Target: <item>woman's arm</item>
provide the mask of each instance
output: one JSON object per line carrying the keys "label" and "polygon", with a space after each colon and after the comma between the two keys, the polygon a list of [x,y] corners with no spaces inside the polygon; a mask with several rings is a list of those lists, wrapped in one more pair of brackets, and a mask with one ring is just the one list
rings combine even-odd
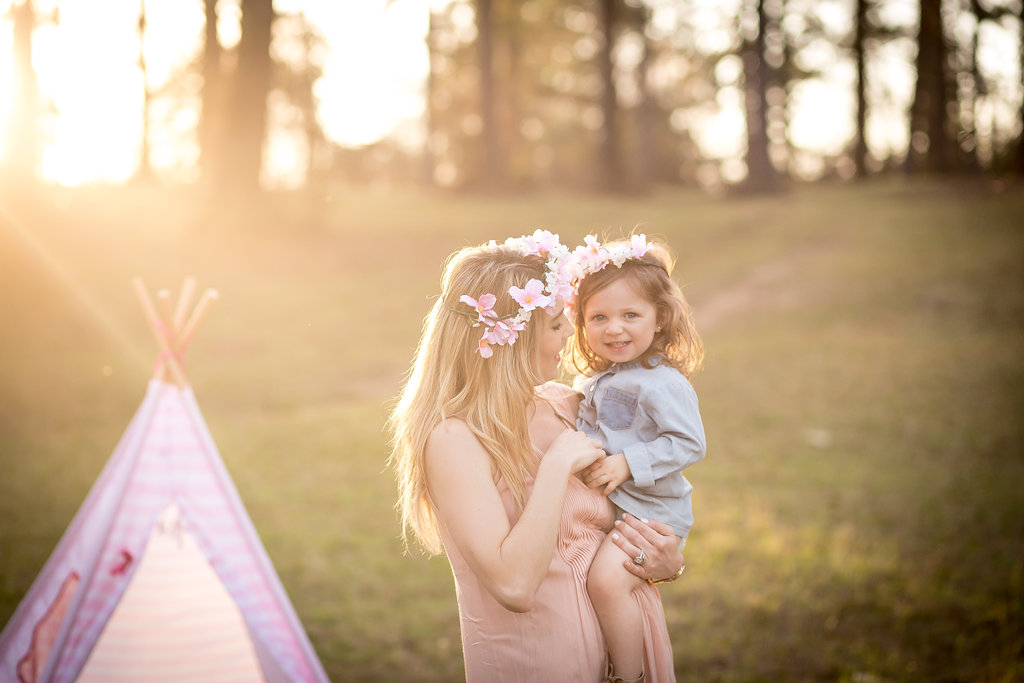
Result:
{"label": "woman's arm", "polygon": [[550,445],[540,463],[532,491],[519,519],[511,526],[493,477],[490,457],[465,423],[456,419],[449,419],[434,429],[426,446],[425,463],[428,486],[439,516],[464,559],[491,594],[507,609],[519,612],[531,610],[536,592],[547,573],[554,550],[569,476],[604,455],[599,443],[574,430],[564,430]]}

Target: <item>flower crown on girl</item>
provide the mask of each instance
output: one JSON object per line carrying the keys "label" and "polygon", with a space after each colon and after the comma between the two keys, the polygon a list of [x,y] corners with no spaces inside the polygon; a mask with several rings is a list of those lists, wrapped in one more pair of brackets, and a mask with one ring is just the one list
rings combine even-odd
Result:
{"label": "flower crown on girl", "polygon": [[544,282],[531,278],[522,289],[513,285],[507,292],[520,306],[515,315],[499,319],[493,308],[498,300],[494,294],[487,293],[475,298],[469,295],[462,295],[459,301],[473,308],[476,314],[448,307],[452,312],[471,318],[474,327],[483,326],[484,332],[478,343],[477,351],[483,360],[493,356],[493,346],[513,345],[536,308],[552,311],[559,301],[572,301],[582,279],[601,270],[611,263],[620,268],[628,260],[640,260],[652,246],[643,234],[633,235],[628,243],[616,243],[604,248],[594,235],[587,235],[583,243],[572,252],[559,242],[559,235],[538,228],[532,235],[506,239],[504,244],[517,250],[525,256],[536,255],[546,258]]}
{"label": "flower crown on girl", "polygon": [[609,247],[602,246],[595,235],[587,235],[584,239],[584,244],[577,247],[573,253],[576,277],[574,291],[578,291],[580,282],[586,277],[603,269],[610,263],[620,268],[627,261],[642,261],[644,255],[652,248],[654,244],[648,242],[645,234],[633,234],[628,242],[623,241],[613,242]]}

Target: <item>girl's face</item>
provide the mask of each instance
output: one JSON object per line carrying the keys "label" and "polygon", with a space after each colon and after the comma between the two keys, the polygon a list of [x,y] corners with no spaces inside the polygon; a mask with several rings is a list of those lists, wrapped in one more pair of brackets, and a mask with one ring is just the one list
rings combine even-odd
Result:
{"label": "girl's face", "polygon": [[[562,351],[568,338],[572,335],[572,326],[565,314],[564,307],[560,305],[553,316],[544,311],[534,312],[534,320],[543,324],[543,329],[539,343],[537,361],[537,369],[539,377],[545,382],[558,378]],[[541,316],[543,320],[536,320]]]}
{"label": "girl's face", "polygon": [[583,315],[586,339],[590,347],[597,355],[614,363],[625,363],[639,359],[652,343],[658,327],[656,306],[645,298],[636,285],[630,280],[619,278],[592,295],[586,303]]}

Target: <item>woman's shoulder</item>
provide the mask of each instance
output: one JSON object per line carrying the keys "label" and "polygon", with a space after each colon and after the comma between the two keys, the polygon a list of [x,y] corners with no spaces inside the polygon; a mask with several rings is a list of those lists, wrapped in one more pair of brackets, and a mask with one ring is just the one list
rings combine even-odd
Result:
{"label": "woman's shoulder", "polygon": [[449,446],[465,442],[467,440],[476,440],[475,436],[467,423],[459,417],[447,417],[440,422],[427,434],[426,449],[428,453],[434,449],[444,450]]}
{"label": "woman's shoulder", "polygon": [[571,396],[575,396],[576,392],[571,388],[565,385],[555,381],[550,381],[541,385],[536,388],[536,395],[541,398],[552,401],[559,400],[563,400]]}
{"label": "woman's shoulder", "polygon": [[561,416],[574,422],[579,403],[579,394],[571,388],[558,382],[551,381],[537,387],[536,394],[539,399],[546,401],[552,405]]}
{"label": "woman's shoulder", "polygon": [[449,417],[437,424],[428,434],[423,455],[423,465],[426,482],[434,504],[451,505],[452,500],[464,500],[484,490],[488,482],[493,484],[495,480],[492,459],[467,422],[457,417]]}

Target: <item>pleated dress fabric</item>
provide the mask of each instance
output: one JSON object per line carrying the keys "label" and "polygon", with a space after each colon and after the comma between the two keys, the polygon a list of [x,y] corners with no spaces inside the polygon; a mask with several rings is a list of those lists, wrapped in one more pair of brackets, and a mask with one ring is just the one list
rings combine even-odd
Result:
{"label": "pleated dress fabric", "polygon": [[[524,613],[510,612],[494,599],[464,560],[442,523],[440,531],[454,575],[460,618],[466,676],[468,683],[520,683],[571,682],[594,683],[604,680],[607,647],[586,589],[587,572],[597,550],[614,521],[613,509],[607,498],[571,476],[564,503],[557,544],[547,575],[538,590],[533,609]],[[671,648],[661,601],[655,586],[645,585],[634,594],[644,614],[644,669],[647,683],[669,683],[675,681]],[[511,495],[503,479],[497,485],[511,524],[518,516]],[[564,398],[553,404],[564,417],[574,421]]]}

